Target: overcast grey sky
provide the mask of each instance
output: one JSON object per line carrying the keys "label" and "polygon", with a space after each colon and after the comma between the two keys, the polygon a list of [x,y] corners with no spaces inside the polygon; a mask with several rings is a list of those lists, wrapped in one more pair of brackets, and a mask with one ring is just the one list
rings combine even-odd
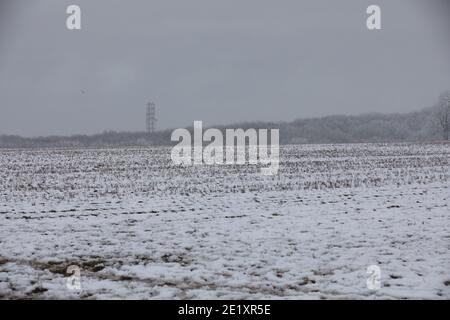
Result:
{"label": "overcast grey sky", "polygon": [[[337,114],[356,114],[368,112],[408,112],[432,105],[442,91],[450,88],[450,6],[446,0],[341,0],[141,0],[69,0],[0,0],[0,134],[36,135],[94,133],[110,130],[144,131],[145,102],[153,101],[157,104],[158,128],[190,126],[194,120],[203,120],[207,125],[222,124],[251,120],[289,121],[298,118]],[[366,7],[371,4],[381,5],[383,31],[369,31],[366,27]],[[71,4],[79,4],[82,10],[82,31],[66,30],[66,7]]]}

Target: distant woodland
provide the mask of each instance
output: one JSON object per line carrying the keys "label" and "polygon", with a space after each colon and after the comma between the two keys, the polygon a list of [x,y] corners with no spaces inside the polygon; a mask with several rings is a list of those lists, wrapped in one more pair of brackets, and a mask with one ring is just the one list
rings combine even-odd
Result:
{"label": "distant woodland", "polygon": [[[219,129],[231,128],[280,129],[280,144],[338,143],[377,142],[401,142],[434,141],[448,140],[450,125],[450,93],[444,93],[436,105],[419,111],[400,114],[381,114],[375,113],[352,116],[344,115],[335,115],[316,118],[299,119],[288,122],[250,122],[240,123],[224,126],[213,126]],[[18,136],[6,135],[0,136],[0,148],[66,147],[100,147],[131,146],[174,145],[170,138],[173,130],[164,130],[148,134],[144,132],[118,132],[110,131],[92,135],[56,136],[27,138]]]}

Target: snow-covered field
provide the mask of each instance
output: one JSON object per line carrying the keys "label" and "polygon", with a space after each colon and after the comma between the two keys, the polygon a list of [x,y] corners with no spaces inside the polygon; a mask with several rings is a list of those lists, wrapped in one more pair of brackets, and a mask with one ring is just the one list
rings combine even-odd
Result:
{"label": "snow-covered field", "polygon": [[[282,146],[279,175],[264,177],[256,166],[214,166],[176,167],[171,164],[169,147],[62,150],[0,150],[0,298],[80,298],[193,299],[202,298],[225,299],[323,299],[355,298],[360,299],[450,298],[450,144],[354,144],[346,145]],[[381,267],[381,289],[369,290],[366,284],[370,264]],[[79,266],[81,274],[81,291],[67,288],[68,266]]]}

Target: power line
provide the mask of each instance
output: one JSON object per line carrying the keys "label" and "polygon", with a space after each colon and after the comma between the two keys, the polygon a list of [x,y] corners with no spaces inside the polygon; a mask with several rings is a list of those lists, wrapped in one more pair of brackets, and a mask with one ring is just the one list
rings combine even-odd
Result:
{"label": "power line", "polygon": [[151,102],[149,102],[148,104],[147,102],[146,117],[146,130],[147,134],[153,133],[155,131],[156,127],[156,122],[157,120],[155,115],[156,113],[156,108],[155,103]]}

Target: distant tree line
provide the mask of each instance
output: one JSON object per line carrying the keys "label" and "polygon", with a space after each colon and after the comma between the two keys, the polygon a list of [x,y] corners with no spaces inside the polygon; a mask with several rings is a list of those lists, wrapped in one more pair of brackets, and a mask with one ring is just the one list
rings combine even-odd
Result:
{"label": "distant tree line", "polygon": [[[335,115],[317,118],[299,119],[289,122],[248,122],[225,126],[214,126],[223,131],[227,128],[244,128],[266,129],[276,128],[280,130],[280,144],[330,143],[384,142],[430,141],[448,140],[450,128],[450,91],[441,95],[437,104],[431,107],[415,112],[400,114],[385,114],[373,113],[354,116]],[[57,136],[27,138],[18,136],[4,135],[0,136],[0,148],[65,147],[99,147],[132,146],[174,145],[170,138],[173,130],[165,130],[148,134],[144,132],[120,132],[110,131],[99,134],[91,135]]]}

